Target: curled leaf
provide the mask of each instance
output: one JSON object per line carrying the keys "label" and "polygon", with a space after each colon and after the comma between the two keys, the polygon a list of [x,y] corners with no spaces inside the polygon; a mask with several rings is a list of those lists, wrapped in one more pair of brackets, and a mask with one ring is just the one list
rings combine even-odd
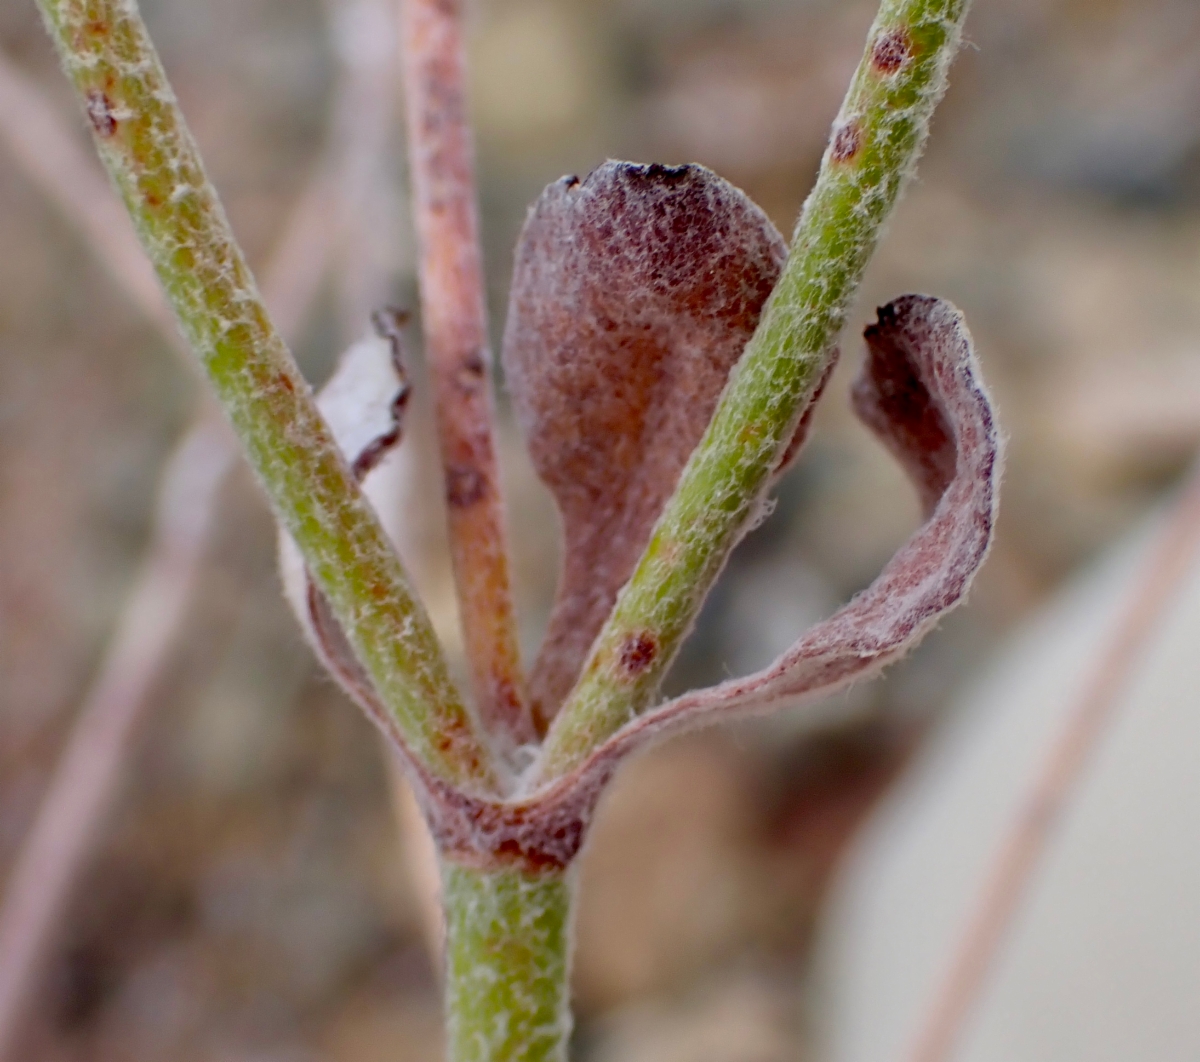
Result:
{"label": "curled leaf", "polygon": [[[375,334],[364,338],[344,352],[332,376],[317,395],[317,404],[326,419],[341,450],[368,498],[372,498],[371,473],[400,439],[409,390],[401,358],[400,331],[406,317],[390,310],[375,315]],[[321,592],[316,587],[292,538],[281,529],[278,546],[280,570],[285,594],[311,647],[333,677],[388,735],[398,747],[403,743],[390,715],[381,705],[373,687]]]}
{"label": "curled leaf", "polygon": [[[311,642],[332,673],[385,732],[407,768],[441,852],[452,859],[484,865],[513,864],[532,870],[567,867],[579,852],[601,791],[623,758],[652,741],[678,731],[809,701],[876,672],[909,649],[947,612],[962,600],[987,553],[994,527],[1001,456],[999,435],[962,317],[950,304],[924,296],[906,296],[880,310],[878,322],[866,330],[868,357],[853,394],[857,412],[895,454],[913,480],[927,509],[926,523],[901,548],[870,587],[827,620],[815,626],[773,664],[758,673],[671,700],[628,723],[574,771],[525,796],[507,801],[475,797],[430,774],[409,752],[303,568],[294,546],[285,537],[280,548],[289,594]],[[368,340],[349,351],[319,399],[338,439],[357,450],[346,455],[363,477],[397,440],[405,396],[394,332],[386,344]]]}
{"label": "curled leaf", "polygon": [[752,675],[678,697],[633,720],[597,749],[581,767],[519,801],[501,803],[470,800],[437,784],[427,792],[432,821],[443,850],[468,858],[520,861],[530,867],[568,864],[578,852],[600,793],[621,760],[649,742],[678,731],[810,701],[876,672],[909,649],[948,611],[962,601],[990,546],[996,515],[1002,444],[962,316],[949,303],[923,296],[905,296],[879,311],[878,322],[866,330],[868,357],[853,396],[858,413],[899,458],[926,503],[927,519],[866,591],[810,631],[769,667]]}
{"label": "curled leaf", "polygon": [[566,177],[548,187],[530,212],[518,244],[503,349],[503,364],[535,468],[556,499],[563,521],[564,563],[548,632],[530,678],[531,698],[542,725],[548,722],[572,686],[588,650],[643,549],[654,522],[709,421],[729,373],[751,335],[786,258],[786,244],[760,209],[738,190],[702,166],[639,165],[609,161],[582,180]]}
{"label": "curled leaf", "polygon": [[813,628],[772,665],[756,674],[673,699],[627,724],[575,771],[518,800],[500,801],[476,798],[430,775],[399,745],[441,852],[452,859],[484,865],[513,864],[532,870],[567,867],[579,852],[601,791],[622,759],[649,742],[678,731],[808,701],[875,672],[910,648],[948,611],[962,600],[990,545],[995,521],[1001,456],[999,435],[962,317],[950,304],[923,296],[906,296],[880,310],[878,322],[867,330],[868,357],[854,393],[856,410],[898,457],[926,503],[927,521],[901,548],[870,587],[827,620]]}
{"label": "curled leaf", "polygon": [[946,301],[916,295],[903,297],[879,310],[878,321],[864,332],[869,354],[854,390],[855,411],[894,452],[919,491],[926,508],[926,522],[897,553],[869,587],[831,617],[815,626],[770,666],[754,674],[675,698],[631,722],[595,753],[580,772],[595,772],[652,736],[745,714],[773,710],[809,701],[876,672],[911,649],[944,614],[962,601],[990,546],[997,509],[1001,443],[992,408],[980,376],[970,337],[960,313]]}

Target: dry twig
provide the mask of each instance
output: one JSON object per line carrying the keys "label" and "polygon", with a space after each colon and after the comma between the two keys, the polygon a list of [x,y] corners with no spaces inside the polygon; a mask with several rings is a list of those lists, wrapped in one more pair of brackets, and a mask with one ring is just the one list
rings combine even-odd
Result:
{"label": "dry twig", "polygon": [[409,151],[416,227],[420,246],[419,270],[426,349],[433,379],[446,488],[450,541],[465,645],[480,714],[491,735],[510,747],[534,743],[538,736],[524,693],[509,576],[502,502],[492,420],[491,359],[488,343],[470,131],[467,122],[461,0],[405,0],[400,4]]}

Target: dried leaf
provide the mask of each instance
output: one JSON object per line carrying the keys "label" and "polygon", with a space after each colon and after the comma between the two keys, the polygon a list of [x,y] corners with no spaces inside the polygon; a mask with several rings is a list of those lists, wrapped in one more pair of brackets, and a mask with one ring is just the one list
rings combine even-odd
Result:
{"label": "dried leaf", "polygon": [[[409,390],[402,363],[399,330],[405,321],[404,315],[389,310],[375,316],[376,333],[351,346],[342,356],[335,371],[317,396],[317,403],[353,472],[371,499],[371,473],[400,439]],[[402,742],[389,713],[382,707],[372,685],[321,592],[312,581],[297,546],[287,532],[279,532],[279,562],[285,594],[315,654],[344,689],[399,746]]]}
{"label": "dried leaf", "polygon": [[927,521],[895,555],[871,586],[827,620],[815,626],[773,664],[756,674],[678,697],[630,723],[593,756],[593,764],[653,735],[747,713],[779,709],[816,698],[875,672],[904,654],[948,611],[962,601],[991,544],[996,512],[1002,446],[962,315],[950,303],[924,296],[905,296],[880,310],[878,322],[865,331],[869,355],[854,391],[855,410],[900,459],[926,504]]}
{"label": "dried leaf", "polygon": [[643,549],[652,526],[709,421],[729,373],[750,336],[786,258],[786,244],[759,208],[731,185],[701,166],[644,166],[610,161],[581,181],[567,177],[549,186],[531,211],[518,244],[502,359],[535,468],[556,497],[564,525],[564,566],[548,631],[530,680],[532,702],[542,724],[548,722],[572,686],[588,650]]}
{"label": "dried leaf", "polygon": [[927,521],[895,555],[870,587],[827,620],[814,627],[772,665],[756,674],[676,698],[632,721],[599,748],[579,769],[521,800],[497,802],[471,798],[426,775],[421,796],[441,851],[462,859],[511,861],[531,868],[568,865],[577,854],[601,792],[623,757],[653,741],[682,730],[810,701],[874,673],[912,648],[943,615],[962,601],[990,546],[996,515],[1002,444],[962,316],[949,303],[924,296],[905,296],[879,311],[879,322],[866,330],[869,355],[855,390],[855,408],[898,457],[927,503]]}

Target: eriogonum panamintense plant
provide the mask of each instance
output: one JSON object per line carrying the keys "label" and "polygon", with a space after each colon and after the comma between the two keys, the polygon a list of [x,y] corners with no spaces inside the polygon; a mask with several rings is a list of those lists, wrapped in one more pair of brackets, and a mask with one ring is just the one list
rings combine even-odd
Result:
{"label": "eriogonum panamintense plant", "polygon": [[323,662],[380,727],[415,787],[442,859],[448,1052],[452,1061],[564,1059],[571,1022],[568,1001],[572,873],[597,802],[623,756],[680,729],[803,703],[876,671],[911,647],[967,590],[992,540],[1000,456],[998,434],[961,315],[940,299],[906,295],[878,311],[854,395],[855,409],[911,476],[927,518],[871,586],[761,672],[660,703],[659,684],[733,546],[766,509],[770,487],[802,446],[850,304],[887,216],[915,165],[959,39],[967,0],[884,0],[790,246],[743,194],[703,167],[611,163],[550,185],[531,211],[517,249],[502,361],[532,459],[562,512],[566,559],[546,641],[525,682],[515,636],[496,460],[459,11],[457,0],[404,0],[401,14],[425,345],[432,369],[454,562],[474,703],[454,687],[430,625],[368,500],[372,470],[401,437],[406,390],[400,364],[400,317],[381,313],[374,337],[353,347],[315,400],[267,316],[132,0],[38,0],[105,160],[180,320],[277,513],[287,594]]}

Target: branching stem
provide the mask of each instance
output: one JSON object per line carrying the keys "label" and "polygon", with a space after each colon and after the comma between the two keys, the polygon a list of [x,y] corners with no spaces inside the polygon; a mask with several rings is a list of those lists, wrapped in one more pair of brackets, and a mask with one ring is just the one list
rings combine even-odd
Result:
{"label": "branching stem", "polygon": [[190,345],[204,369],[278,515],[299,546],[313,574],[413,750],[438,775],[474,790],[491,787],[491,772],[486,743],[453,686],[426,615],[409,590],[405,574],[374,513],[361,494],[284,343],[272,325],[196,149],[133,0],[37,0],[66,70],[86,108],[99,150],[126,205]]}
{"label": "branching stem", "polygon": [[[404,23],[410,126],[426,327],[437,389],[454,555],[467,643],[486,730],[479,726],[451,684],[434,635],[377,520],[359,491],[290,356],[269,321],[132,0],[37,0],[95,131],[96,140],[192,347],[206,371],[277,511],[415,756],[448,787],[425,787],[448,811],[479,810],[455,821],[471,841],[461,862],[442,867],[447,949],[448,1054],[452,1062],[559,1061],[566,1055],[571,891],[567,856],[545,867],[528,856],[542,847],[516,844],[522,862],[501,846],[486,848],[483,812],[510,825],[521,806],[466,800],[463,791],[501,796],[489,736],[511,746],[534,738],[521,689],[490,415],[491,397],[470,147],[465,118],[459,0],[405,0]],[[572,693],[549,733],[530,784],[562,777],[648,704],[722,563],[758,509],[780,455],[832,358],[834,344],[880,231],[921,151],[970,0],[884,0],[813,190],[800,219],[788,264],[718,408]]]}

